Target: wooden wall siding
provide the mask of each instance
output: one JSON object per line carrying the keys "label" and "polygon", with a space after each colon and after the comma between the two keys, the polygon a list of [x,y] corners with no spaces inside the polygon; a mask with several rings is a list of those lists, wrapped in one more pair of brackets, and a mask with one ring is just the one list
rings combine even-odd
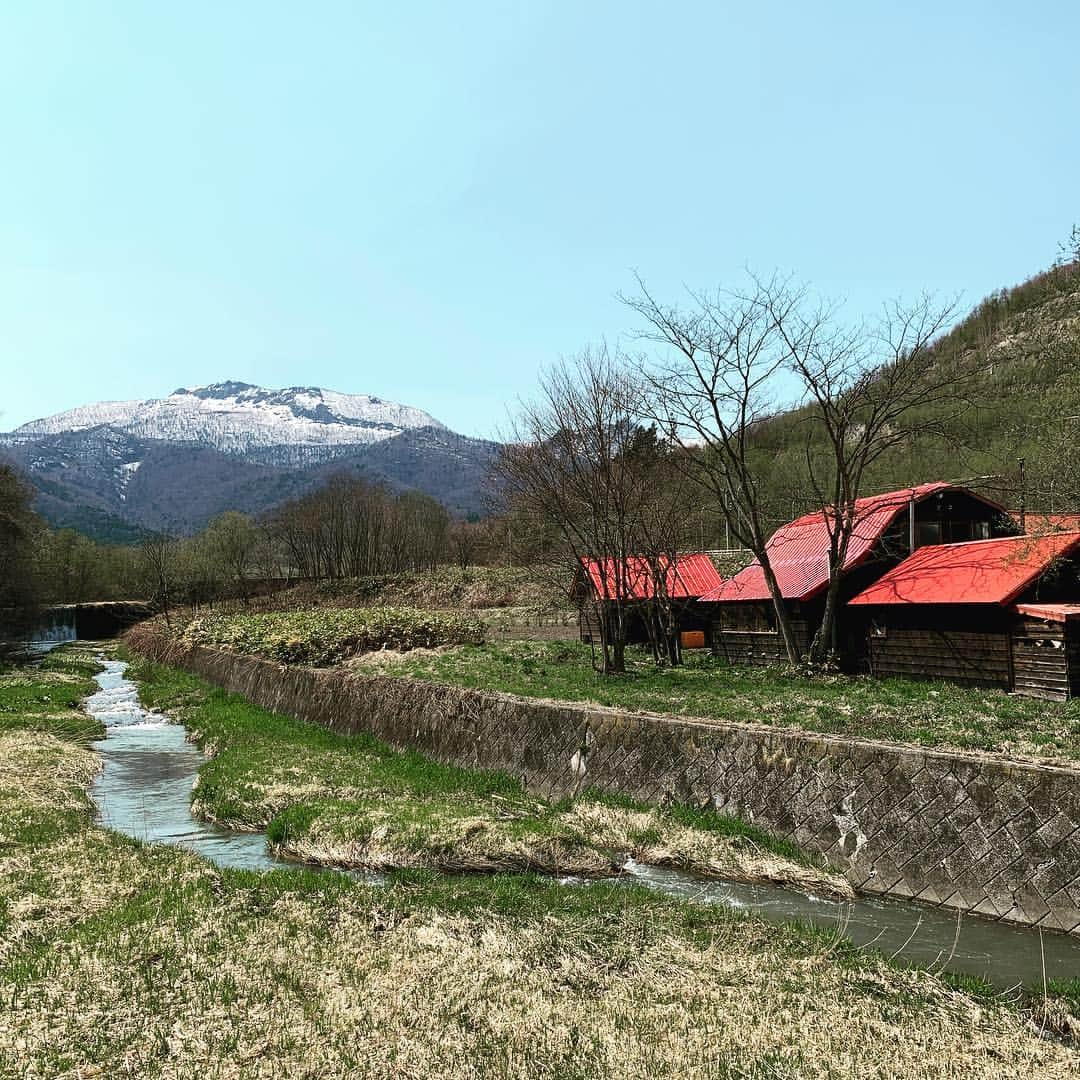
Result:
{"label": "wooden wall siding", "polygon": [[[737,665],[764,666],[789,663],[782,637],[778,631],[729,630],[718,623],[713,623],[712,646],[715,655],[725,658],[729,663]],[[796,621],[791,625],[797,644],[804,654],[808,649],[810,642],[810,628],[806,622]]]}
{"label": "wooden wall siding", "polygon": [[1022,695],[1053,700],[1065,700],[1075,694],[1074,682],[1080,672],[1080,643],[1076,639],[1076,630],[1061,624],[1024,616],[1015,625],[1012,636],[1015,692]]}
{"label": "wooden wall siding", "polygon": [[[703,613],[702,606],[695,601],[679,602],[675,610],[676,625],[679,632],[696,631],[709,632],[709,616]],[[628,644],[647,645],[651,642],[646,622],[647,608],[643,605],[628,603],[624,609]],[[582,642],[598,644],[602,641],[600,618],[593,604],[587,604],[579,612],[579,637]]]}
{"label": "wooden wall siding", "polygon": [[582,643],[601,642],[601,635],[599,622],[591,606],[584,606],[579,613],[579,634]]}
{"label": "wooden wall siding", "polygon": [[1010,688],[1011,683],[1010,642],[1008,634],[922,628],[888,627],[882,634],[870,632],[870,648],[871,670],[876,677],[939,678],[962,683]]}

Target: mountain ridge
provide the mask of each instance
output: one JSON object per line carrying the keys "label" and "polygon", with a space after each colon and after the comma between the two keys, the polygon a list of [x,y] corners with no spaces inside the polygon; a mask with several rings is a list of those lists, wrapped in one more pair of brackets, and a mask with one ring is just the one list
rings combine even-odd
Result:
{"label": "mountain ridge", "polygon": [[238,381],[230,380],[205,386],[178,389],[165,397],[91,403],[25,423],[5,437],[14,441],[44,435],[82,431],[106,425],[143,438],[204,442],[223,452],[241,454],[254,447],[297,444],[317,446],[354,445],[377,441],[420,427],[446,428],[443,424],[424,411],[369,395],[347,394],[315,386],[269,389]]}
{"label": "mountain ridge", "polygon": [[77,528],[98,539],[130,540],[146,529],[193,532],[226,508],[258,514],[314,489],[337,472],[360,476],[398,490],[417,490],[438,498],[457,514],[470,515],[483,511],[485,477],[498,445],[456,434],[425,411],[370,395],[349,394],[318,387],[266,388],[231,379],[201,387],[181,388],[163,398],[92,403],[29,422],[0,437],[0,454],[27,476],[37,491],[36,507],[52,524]]}

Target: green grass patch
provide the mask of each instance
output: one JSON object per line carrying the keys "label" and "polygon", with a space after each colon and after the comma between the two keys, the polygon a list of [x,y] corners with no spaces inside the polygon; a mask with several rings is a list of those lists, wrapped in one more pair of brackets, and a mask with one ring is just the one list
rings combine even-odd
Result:
{"label": "green grass patch", "polygon": [[146,705],[175,716],[212,755],[201,771],[193,798],[196,813],[237,828],[267,828],[271,840],[293,856],[327,863],[380,869],[424,863],[443,869],[491,870],[532,866],[554,873],[610,874],[623,856],[649,854],[704,873],[752,874],[765,856],[787,861],[802,885],[805,873],[827,891],[837,883],[821,861],[804,855],[794,844],[728,816],[689,807],[652,807],[587,790],[578,800],[554,803],[529,796],[519,780],[506,774],[441,764],[413,751],[398,751],[365,734],[346,736],[261,709],[242,698],[168,666],[137,659],[129,670]]}
{"label": "green grass patch", "polygon": [[590,647],[576,642],[507,642],[452,649],[437,655],[407,656],[386,674],[417,678],[472,688],[722,721],[798,727],[815,732],[1042,757],[1080,759],[1080,702],[1048,703],[992,690],[968,688],[941,682],[842,676],[808,677],[775,667],[736,667],[705,653],[690,653],[683,667],[659,669],[642,650],[628,649],[628,671],[625,675],[606,676],[594,671]]}
{"label": "green grass patch", "polygon": [[85,745],[103,736],[105,727],[79,709],[81,701],[98,688],[92,677],[102,668],[93,655],[81,647],[65,646],[48,654],[39,665],[11,668],[0,676],[0,733],[19,730],[40,732]]}
{"label": "green grass patch", "polygon": [[1061,999],[1067,1006],[1073,1015],[1080,1018],[1080,976],[1069,979],[1053,979],[1048,981],[1047,988],[1048,994]]}

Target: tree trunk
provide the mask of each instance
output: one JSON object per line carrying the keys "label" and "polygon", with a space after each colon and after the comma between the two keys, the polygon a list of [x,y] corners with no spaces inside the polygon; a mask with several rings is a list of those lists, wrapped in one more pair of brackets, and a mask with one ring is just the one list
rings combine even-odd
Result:
{"label": "tree trunk", "polygon": [[625,673],[625,641],[620,639],[612,642],[612,665],[610,673],[615,674],[620,674]]}
{"label": "tree trunk", "polygon": [[824,664],[831,650],[836,624],[841,578],[837,575],[831,582],[827,591],[822,621],[812,641],[809,653],[809,661],[816,666],[820,666]]}
{"label": "tree trunk", "polygon": [[774,573],[767,559],[762,559],[759,555],[759,560],[773,604],[777,620],[777,626],[783,640],[789,663],[793,666],[797,666],[801,662],[802,657],[795,640],[786,603],[782,595]]}
{"label": "tree trunk", "polygon": [[838,539],[837,552],[831,559],[829,584],[821,623],[812,641],[809,653],[809,661],[816,666],[823,665],[829,655],[834,641],[842,579],[842,568],[846,562],[852,526],[843,525],[839,528],[846,528],[846,534],[842,533]]}

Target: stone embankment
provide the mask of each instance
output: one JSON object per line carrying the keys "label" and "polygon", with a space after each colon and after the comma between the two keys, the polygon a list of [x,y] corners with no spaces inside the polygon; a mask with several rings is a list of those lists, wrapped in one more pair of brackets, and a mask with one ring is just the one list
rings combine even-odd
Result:
{"label": "stone embankment", "polygon": [[641,714],[588,705],[535,700],[396,677],[368,676],[344,670],[287,666],[218,649],[183,649],[147,625],[128,634],[135,651],[189,670],[268,709],[346,733],[366,731],[399,748],[412,748],[443,762],[508,772],[541,796],[562,797],[589,788],[618,793],[643,801],[710,805],[792,839],[805,850],[824,854],[861,891],[914,899],[988,917],[1080,934],[1080,770],[767,727]]}

